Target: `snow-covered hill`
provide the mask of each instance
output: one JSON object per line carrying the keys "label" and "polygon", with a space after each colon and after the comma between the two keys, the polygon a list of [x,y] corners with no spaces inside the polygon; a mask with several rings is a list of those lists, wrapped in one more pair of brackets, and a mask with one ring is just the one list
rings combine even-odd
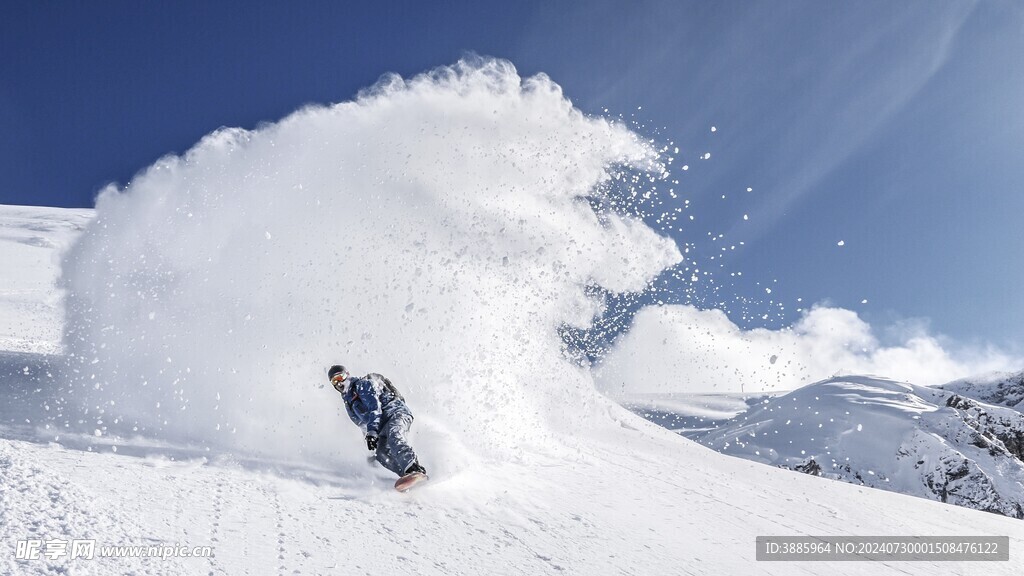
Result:
{"label": "snow-covered hill", "polygon": [[680,433],[722,453],[817,475],[1024,519],[1024,414],[1004,407],[992,406],[943,390],[869,377],[843,376],[812,384],[787,394],[753,400],[750,407],[727,421],[709,421],[705,426],[686,425],[685,417],[663,415],[649,405],[641,412],[654,422],[656,415],[672,425]]}
{"label": "snow-covered hill", "polygon": [[61,249],[69,246],[93,216],[92,209],[65,209],[41,207],[3,206],[0,212],[0,280],[0,350],[42,353],[52,353],[59,350],[63,312],[61,297],[55,289],[57,276],[60,270],[58,261]]}
{"label": "snow-covered hill", "polygon": [[[389,76],[354,102],[305,109],[256,131],[220,129],[181,157],[167,157],[139,174],[125,190],[105,189],[89,223],[55,268],[53,243],[0,242],[0,249],[40,250],[0,271],[0,285],[12,293],[24,275],[60,279],[34,295],[44,300],[65,295],[64,316],[23,314],[0,358],[0,574],[711,574],[936,574],[1017,574],[1012,563],[754,563],[758,535],[1009,535],[1012,551],[1024,546],[1024,523],[1005,517],[801,474],[719,454],[638,417],[598,393],[591,372],[564,358],[560,328],[587,325],[601,309],[588,285],[623,294],[642,290],[659,272],[682,257],[677,247],[630,213],[596,212],[584,196],[623,194],[643,200],[664,172],[651,145],[622,126],[580,114],[546,76],[522,79],[507,62],[469,61],[409,80]],[[390,473],[367,465],[365,448],[324,377],[325,367],[339,360],[360,372],[386,372],[406,396],[417,419],[409,435],[433,481],[407,495],[394,492]],[[18,559],[19,541],[95,540],[97,547],[129,545],[212,546],[214,556],[205,558]],[[16,235],[37,226],[25,220]]]}

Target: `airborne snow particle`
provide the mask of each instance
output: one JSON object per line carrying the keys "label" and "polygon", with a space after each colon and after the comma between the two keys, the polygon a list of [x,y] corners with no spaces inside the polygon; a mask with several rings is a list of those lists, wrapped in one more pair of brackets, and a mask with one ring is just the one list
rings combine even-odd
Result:
{"label": "airborne snow particle", "polygon": [[717,130],[718,129],[714,126],[711,127],[711,132],[716,132]]}
{"label": "airborne snow particle", "polygon": [[837,245],[841,247],[846,245],[844,240],[839,240],[841,241],[838,241]]}
{"label": "airborne snow particle", "polygon": [[[505,324],[524,336],[568,320],[585,324],[594,314],[578,286],[591,282],[615,293],[648,292],[645,284],[679,259],[677,245],[637,218],[609,209],[607,225],[576,204],[580,191],[603,185],[606,167],[627,159],[654,159],[657,151],[625,128],[565,111],[572,104],[543,76],[527,82],[543,90],[527,90],[510,64],[479,68],[461,64],[450,74],[431,74],[344,106],[301,111],[266,130],[217,132],[192,151],[186,160],[170,159],[174,172],[110,195],[97,217],[110,229],[94,225],[64,269],[70,290],[103,305],[69,314],[69,324],[83,323],[76,358],[96,348],[104,361],[95,366],[104,391],[83,396],[82,405],[97,399],[131,397],[130,405],[113,413],[137,419],[148,434],[192,437],[274,457],[295,454],[318,461],[334,453],[328,434],[334,412],[315,401],[289,402],[290,387],[277,383],[250,395],[253,374],[273,375],[286,366],[307,363],[359,334],[352,326],[374,325],[374,335],[347,346],[344,356],[383,357],[381,350],[407,349],[413,353],[388,363],[388,374],[411,373],[439,336],[426,327],[446,328],[443,348],[461,349],[460,354],[430,353],[440,367],[468,356],[481,373],[496,373],[471,384],[475,396],[500,404],[492,423],[497,431],[478,444],[516,451],[521,439],[545,432],[546,412],[562,413],[559,389],[531,393],[526,417],[504,399],[516,372],[498,374],[488,334],[502,334]],[[334,214],[397,231],[369,237],[311,224],[331,222]],[[511,355],[536,358],[548,341],[523,336],[500,342]],[[175,206],[193,206],[202,226],[180,226],[169,236],[164,222],[176,223]],[[152,321],[118,323],[113,331],[101,332],[107,319],[147,312],[159,309]],[[646,212],[648,180],[625,171],[618,183],[634,186]],[[432,402],[429,390],[423,401],[464,428],[462,410]],[[553,353],[550,372],[565,373],[576,397],[578,375]],[[446,311],[444,323],[433,313],[417,314],[415,331],[397,317],[406,306],[410,315],[420,309]],[[474,174],[468,179],[449,177],[474,149]],[[550,217],[565,234],[534,230],[533,219]],[[402,158],[411,152],[429,155],[431,160],[408,171]],[[302,426],[263,426],[284,411]],[[221,198],[220,190],[245,189],[245,199]],[[286,193],[287,183],[303,181],[308,193]],[[222,403],[210,402],[209,383],[221,388]],[[490,111],[498,108],[502,130],[491,130]],[[498,327],[487,317],[496,310],[505,316]],[[152,379],[146,387],[133,386],[141,373]],[[395,116],[395,105],[410,115],[412,123]],[[323,274],[322,261],[329,270],[343,269],[349,274]],[[214,434],[216,424],[238,439]],[[266,244],[257,245],[259,227],[263,227]],[[411,178],[415,178],[415,195],[406,193]],[[141,253],[151,263],[137,270]],[[410,274],[418,265],[425,271],[421,278]],[[245,147],[244,153],[228,153],[233,146]],[[210,329],[186,330],[198,322]],[[268,230],[281,232],[283,245]],[[269,298],[280,306],[263,307]]]}

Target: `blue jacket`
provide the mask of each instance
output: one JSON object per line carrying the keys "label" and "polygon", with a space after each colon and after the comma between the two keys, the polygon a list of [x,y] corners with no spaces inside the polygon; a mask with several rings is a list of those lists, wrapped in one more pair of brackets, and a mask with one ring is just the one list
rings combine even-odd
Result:
{"label": "blue jacket", "polygon": [[360,378],[350,376],[344,381],[342,395],[348,415],[354,424],[362,428],[366,435],[378,436],[382,427],[382,423],[400,412],[412,416],[402,397],[388,380],[379,374],[372,373]]}

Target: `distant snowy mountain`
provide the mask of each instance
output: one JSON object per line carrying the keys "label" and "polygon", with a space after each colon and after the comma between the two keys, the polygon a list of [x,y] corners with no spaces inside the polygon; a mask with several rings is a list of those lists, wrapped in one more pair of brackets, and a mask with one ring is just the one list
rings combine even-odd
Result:
{"label": "distant snowy mountain", "polygon": [[995,373],[985,376],[962,379],[939,386],[939,388],[990,404],[1009,407],[1024,413],[1024,372],[1010,373]]}
{"label": "distant snowy mountain", "polygon": [[907,494],[1024,519],[1024,415],[1011,409],[990,405],[944,390],[864,376],[845,376],[819,382],[780,396],[755,400],[749,409],[728,420],[703,420],[704,426],[694,425],[692,409],[670,417],[671,410],[658,411],[651,402],[637,411],[653,421],[671,422],[679,433],[723,453],[828,478]]}

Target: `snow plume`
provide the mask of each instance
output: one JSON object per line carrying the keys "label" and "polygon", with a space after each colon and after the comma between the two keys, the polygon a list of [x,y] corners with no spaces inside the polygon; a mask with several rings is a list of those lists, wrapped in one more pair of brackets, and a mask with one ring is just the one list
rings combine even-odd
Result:
{"label": "snow plume", "polygon": [[83,412],[72,416],[100,435],[144,434],[273,455],[362,460],[361,437],[345,417],[339,396],[326,382],[325,370],[332,363],[345,363],[356,375],[376,371],[389,376],[409,400],[417,419],[414,431],[437,459],[450,443],[464,444],[470,452],[505,455],[587,418],[586,411],[603,406],[587,371],[563,359],[558,327],[588,324],[600,307],[584,290],[590,284],[621,292],[642,290],[659,271],[682,258],[675,244],[626,214],[596,214],[584,197],[607,192],[624,167],[662,173],[655,151],[625,127],[579,113],[545,75],[522,79],[506,61],[475,58],[407,80],[389,75],[351,102],[306,108],[259,130],[221,129],[207,136],[183,156],[162,158],[121,190],[107,188],[97,199],[95,220],[63,262],[62,281],[68,295],[66,344],[75,357],[67,395]]}
{"label": "snow plume", "polygon": [[781,330],[756,329],[743,331],[720,310],[701,310],[688,306],[666,306],[640,310],[629,333],[624,335],[604,360],[598,379],[602,388],[612,394],[690,392],[764,392],[795,389],[808,383],[843,374],[873,374],[923,385],[938,384],[969,375],[994,370],[1020,369],[1024,361],[992,348],[980,350],[953,349],[921,326],[903,326],[892,329],[896,344],[884,345],[871,326],[850,310],[820,306],[812,308],[792,326]]}

